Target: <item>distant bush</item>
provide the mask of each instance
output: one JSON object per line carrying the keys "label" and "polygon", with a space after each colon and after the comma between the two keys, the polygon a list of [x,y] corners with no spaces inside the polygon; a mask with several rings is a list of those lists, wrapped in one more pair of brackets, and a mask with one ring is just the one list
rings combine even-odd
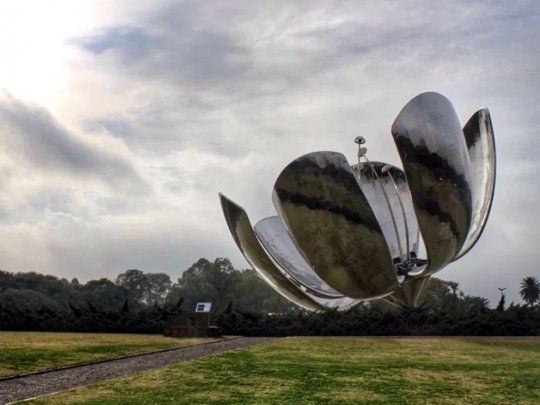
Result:
{"label": "distant bush", "polygon": [[527,306],[514,305],[496,310],[489,309],[487,300],[481,297],[469,296],[460,291],[457,283],[431,278],[423,295],[423,305],[419,308],[397,308],[380,300],[342,312],[331,310],[319,313],[309,313],[299,309],[276,293],[251,270],[235,270],[227,258],[217,258],[212,262],[204,258],[199,260],[183,273],[175,284],[164,273],[147,273],[134,269],[121,273],[114,282],[104,278],[81,283],[76,278],[71,281],[37,273],[11,273],[0,270],[0,329],[7,330],[161,333],[169,317],[180,312],[192,312],[197,301],[213,302],[213,320],[226,334],[256,336],[312,335],[540,335],[540,309],[536,302],[536,279],[522,282],[522,293],[527,299]]}
{"label": "distant bush", "polygon": [[216,321],[225,334],[231,334],[251,336],[277,336],[300,335],[313,336],[336,335],[340,336],[371,335],[379,336],[386,335],[452,335],[475,336],[540,336],[540,309],[517,305],[509,308],[505,311],[482,309],[470,312],[460,313],[450,309],[425,307],[413,309],[389,309],[378,306],[372,307],[359,307],[345,312],[329,311],[321,313],[307,313],[300,311],[285,314],[267,315],[233,310],[219,315]]}

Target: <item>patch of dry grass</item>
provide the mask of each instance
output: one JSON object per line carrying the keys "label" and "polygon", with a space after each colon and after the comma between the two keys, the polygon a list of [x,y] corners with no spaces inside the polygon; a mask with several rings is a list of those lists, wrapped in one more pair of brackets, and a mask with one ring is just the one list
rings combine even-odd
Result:
{"label": "patch of dry grass", "polygon": [[208,341],[208,339],[177,339],[164,337],[159,335],[125,334],[70,333],[28,332],[0,332],[0,377],[33,371],[64,366],[84,362],[104,359],[156,350],[193,344]]}

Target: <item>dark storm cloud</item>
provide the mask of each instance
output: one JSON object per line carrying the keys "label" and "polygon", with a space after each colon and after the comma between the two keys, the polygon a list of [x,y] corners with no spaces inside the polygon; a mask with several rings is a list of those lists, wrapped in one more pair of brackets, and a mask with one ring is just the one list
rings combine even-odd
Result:
{"label": "dark storm cloud", "polygon": [[0,102],[0,131],[2,135],[0,142],[0,146],[9,157],[30,165],[39,173],[50,171],[61,173],[67,177],[71,176],[94,177],[117,189],[136,193],[148,190],[148,186],[138,174],[133,165],[129,160],[114,152],[96,146],[92,143],[79,137],[60,125],[48,111],[43,108],[26,104],[7,94]]}

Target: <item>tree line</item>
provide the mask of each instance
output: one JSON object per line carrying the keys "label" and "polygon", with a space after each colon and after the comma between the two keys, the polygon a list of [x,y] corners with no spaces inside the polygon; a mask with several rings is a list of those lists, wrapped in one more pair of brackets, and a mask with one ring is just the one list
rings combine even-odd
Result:
{"label": "tree line", "polygon": [[104,278],[81,283],[76,279],[68,280],[38,273],[12,273],[0,270],[0,330],[39,330],[161,333],[168,318],[175,314],[192,312],[197,302],[213,302],[213,318],[226,334],[261,335],[328,335],[396,335],[427,334],[446,335],[450,334],[479,335],[538,335],[540,331],[540,284],[535,277],[527,277],[521,283],[521,294],[526,304],[506,306],[503,295],[497,309],[490,309],[485,298],[463,294],[457,283],[432,278],[426,288],[422,305],[418,308],[399,308],[378,300],[344,312],[330,311],[319,313],[309,313],[300,309],[276,293],[251,270],[236,270],[227,258],[218,258],[213,261],[201,258],[184,272],[174,283],[166,273],[149,273],[134,269],[127,270],[112,280]]}

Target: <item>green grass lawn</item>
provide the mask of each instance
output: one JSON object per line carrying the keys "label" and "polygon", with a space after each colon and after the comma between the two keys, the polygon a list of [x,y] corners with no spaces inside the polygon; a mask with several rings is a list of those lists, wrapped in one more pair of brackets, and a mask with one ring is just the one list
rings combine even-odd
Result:
{"label": "green grass lawn", "polygon": [[132,354],[208,341],[208,339],[180,339],[168,338],[158,335],[116,334],[68,333],[26,332],[0,332],[0,377],[33,371],[64,366],[84,362]]}
{"label": "green grass lawn", "polygon": [[268,344],[226,353],[102,383],[37,400],[32,403],[82,403],[91,404],[220,403],[270,403],[289,404],[322,403],[475,403],[489,404],[540,403],[540,339],[493,339],[479,340],[463,338],[455,339],[419,338],[396,339],[386,338],[299,338],[284,338]]}

